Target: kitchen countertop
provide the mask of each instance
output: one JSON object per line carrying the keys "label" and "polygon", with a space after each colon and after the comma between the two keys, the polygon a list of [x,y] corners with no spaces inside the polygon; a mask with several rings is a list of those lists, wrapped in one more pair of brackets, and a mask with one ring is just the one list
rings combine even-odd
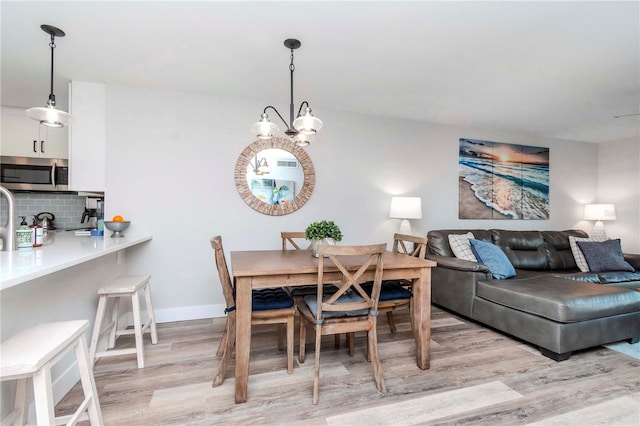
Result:
{"label": "kitchen countertop", "polygon": [[105,231],[105,236],[101,237],[87,236],[75,236],[73,232],[57,232],[55,239],[52,243],[42,247],[11,252],[0,251],[0,291],[43,276],[134,246],[152,239],[152,235],[138,235],[127,233],[123,238],[110,238],[111,231]]}

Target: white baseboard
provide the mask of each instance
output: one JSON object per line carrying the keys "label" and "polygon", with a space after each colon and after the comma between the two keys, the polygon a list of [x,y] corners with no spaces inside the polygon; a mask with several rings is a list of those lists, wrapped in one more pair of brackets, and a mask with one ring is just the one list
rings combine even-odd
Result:
{"label": "white baseboard", "polygon": [[161,309],[155,309],[156,322],[161,323],[178,321],[182,321],[221,317],[225,316],[224,310],[227,306],[224,304],[216,304],[212,305],[204,305],[181,307]]}

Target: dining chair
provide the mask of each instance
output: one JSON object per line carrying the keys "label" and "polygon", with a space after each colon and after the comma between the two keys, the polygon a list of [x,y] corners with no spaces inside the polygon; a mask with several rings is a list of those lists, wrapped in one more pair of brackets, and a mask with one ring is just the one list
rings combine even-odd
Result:
{"label": "dining chair", "polygon": [[[379,307],[379,312],[386,312],[387,320],[391,332],[394,334],[397,330],[393,312],[400,309],[410,308],[412,295],[411,290],[412,283],[405,280],[383,280],[380,298]],[[394,234],[393,252],[420,258],[424,258],[426,253],[427,238],[403,234]]]}
{"label": "dining chair", "polygon": [[[302,248],[303,244],[300,242],[294,240],[305,239],[306,241],[305,231],[296,232],[291,231],[287,232],[281,232],[282,246],[282,250],[286,251],[290,249],[299,250],[308,250],[310,247]],[[316,294],[316,285],[309,285],[305,286],[287,287],[286,290],[292,297],[303,296],[311,294]],[[337,290],[335,286],[330,284],[325,284],[325,288],[324,290],[325,294],[329,292],[334,292]]]}
{"label": "dining chair", "polygon": [[[306,248],[302,248],[305,244],[297,240],[304,239],[306,242],[306,235],[304,231],[281,231],[282,246],[282,250],[285,251],[292,249],[299,250],[308,250],[309,246],[308,243]],[[316,285],[305,285],[307,286],[286,287],[285,290],[290,296],[294,298],[294,303],[301,303],[298,299],[307,295],[311,295],[316,294]],[[323,291],[325,294],[334,293],[337,291],[337,287],[331,284],[324,284],[325,287]],[[340,336],[338,333],[335,337],[335,347],[340,348]],[[279,335],[279,345],[282,340],[282,332]],[[349,337],[347,337],[347,342],[349,342]],[[296,310],[296,317],[298,314]]]}
{"label": "dining chair", "polygon": [[308,249],[309,243],[306,239],[305,232],[303,231],[282,231],[281,234],[282,246],[282,250],[285,251],[289,249],[290,245],[292,249],[299,250],[304,250],[304,248],[300,247],[305,245],[305,244],[299,240],[304,240]]}
{"label": "dining chair", "polygon": [[[383,255],[386,250],[386,244],[362,245],[353,246],[345,245],[326,245],[318,244],[318,285],[316,294],[304,296],[302,303],[296,305],[300,315],[300,336],[299,357],[301,363],[305,360],[306,323],[313,325],[315,330],[315,362],[313,396],[313,404],[317,406],[319,399],[320,357],[322,336],[367,331],[368,355],[374,368],[374,377],[377,389],[384,394],[386,390],[377,345],[377,328],[378,306],[382,281],[383,263]],[[327,295],[323,291],[325,261],[325,256],[343,275],[340,287],[335,293]],[[369,295],[362,287],[362,276],[371,266],[375,266],[375,271],[372,291]],[[347,260],[356,256],[365,257],[364,261],[354,266]]]}
{"label": "dining chair", "polygon": [[[426,253],[427,239],[426,237],[421,237],[410,235],[396,233],[394,236],[393,252],[409,255],[413,257],[421,258],[425,258]],[[408,243],[413,243],[413,247],[409,247]]]}
{"label": "dining chair", "polygon": [[[251,324],[286,324],[287,344],[287,373],[292,375],[293,369],[294,345],[294,318],[296,311],[293,299],[281,288],[252,290],[252,307]],[[235,305],[235,293],[229,273],[224,253],[221,236],[214,236],[210,241],[211,245],[215,252],[215,261],[226,304],[225,312],[227,316],[224,333],[216,354],[222,358],[212,385],[214,387],[221,385],[224,381],[225,375],[235,347],[236,318]]]}

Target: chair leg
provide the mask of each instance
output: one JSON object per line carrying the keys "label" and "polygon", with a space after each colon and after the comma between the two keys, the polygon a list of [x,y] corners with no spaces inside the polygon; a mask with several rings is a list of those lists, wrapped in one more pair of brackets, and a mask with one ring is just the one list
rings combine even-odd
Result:
{"label": "chair leg", "polygon": [[321,340],[322,336],[320,326],[316,326],[315,333],[316,331],[315,354],[314,382],[313,393],[313,404],[317,405],[319,401],[319,391],[320,369],[320,360]]}
{"label": "chair leg", "polygon": [[355,353],[355,333],[351,332],[353,333],[347,333],[346,336],[348,347],[348,356],[353,357]]}
{"label": "chair leg", "polygon": [[285,325],[283,324],[278,324],[277,327],[278,348],[278,350],[282,350],[284,349],[284,345],[285,335],[287,331],[285,329]]}
{"label": "chair leg", "polygon": [[119,312],[120,297],[113,298],[112,311],[112,328],[109,335],[108,349],[111,349],[115,347],[115,343],[117,335]]}
{"label": "chair leg", "polygon": [[397,329],[396,330],[396,325],[393,313],[392,311],[387,311],[386,316],[387,314],[387,319],[391,333],[396,333]]}
{"label": "chair leg", "polygon": [[150,322],[151,343],[155,345],[158,341],[157,334],[156,322],[151,297],[150,286],[149,282],[145,287],[145,301],[147,310],[148,318]]}
{"label": "chair leg", "polygon": [[55,419],[50,365],[45,365],[33,375],[33,380],[34,396],[36,416],[36,421],[38,425],[55,425]]}
{"label": "chair leg", "polygon": [[17,413],[11,425],[25,425],[27,422],[28,413],[27,396],[28,383],[31,379],[25,378],[16,380],[16,389],[14,409]]}
{"label": "chair leg", "polygon": [[88,398],[91,394],[91,399],[87,407],[87,412],[92,426],[104,425],[97,390],[91,366],[92,366],[90,358],[88,360],[87,350],[84,335],[82,335],[75,346],[75,351],[78,368],[81,379],[81,383],[85,397]]}
{"label": "chair leg", "polygon": [[235,323],[235,312],[228,313],[227,322],[227,330],[225,344],[223,351],[222,358],[219,365],[217,373],[213,380],[212,387],[220,386],[224,381],[227,369],[230,362],[235,345],[235,334],[236,330]]}
{"label": "chair leg", "polygon": [[300,318],[299,341],[299,362],[304,364],[306,352],[306,326],[305,321],[301,318]]}
{"label": "chair leg", "polygon": [[92,366],[95,362],[95,353],[96,355],[101,330],[102,322],[105,312],[107,301],[107,296],[100,296],[97,310],[95,322],[90,345],[89,360]]}
{"label": "chair leg", "polygon": [[228,327],[229,323],[228,316],[225,322],[225,326],[222,337],[217,350],[215,355],[219,357],[223,355],[225,348],[227,344],[228,334]]}
{"label": "chair leg", "polygon": [[[334,337],[334,346],[336,349],[340,348],[340,334],[335,334]],[[348,343],[348,335],[346,335],[347,341]]]}
{"label": "chair leg", "polygon": [[369,351],[374,370],[374,377],[376,384],[377,389],[382,393],[386,393],[386,388],[383,375],[377,347],[377,328],[375,326],[367,332],[370,350]]}
{"label": "chair leg", "polygon": [[295,321],[295,317],[292,315],[287,318],[286,330],[287,336],[286,335],[287,345],[287,370],[288,374],[292,374],[294,366],[294,339]]}
{"label": "chair leg", "polygon": [[138,293],[134,292],[132,295],[132,306],[134,326],[135,344],[136,344],[137,362],[138,368],[144,368],[145,363],[144,356],[144,345],[142,329],[140,310],[140,306]]}
{"label": "chair leg", "polygon": [[412,332],[415,332],[413,317],[412,312],[413,314],[413,299],[410,299],[409,306],[409,312],[410,324]]}

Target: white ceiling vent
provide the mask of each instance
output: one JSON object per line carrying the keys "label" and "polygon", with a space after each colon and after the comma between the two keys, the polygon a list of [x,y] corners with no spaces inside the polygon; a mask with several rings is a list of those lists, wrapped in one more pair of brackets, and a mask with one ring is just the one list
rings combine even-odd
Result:
{"label": "white ceiling vent", "polygon": [[281,159],[277,161],[276,167],[291,168],[296,168],[300,167],[298,161],[294,160],[286,159]]}

